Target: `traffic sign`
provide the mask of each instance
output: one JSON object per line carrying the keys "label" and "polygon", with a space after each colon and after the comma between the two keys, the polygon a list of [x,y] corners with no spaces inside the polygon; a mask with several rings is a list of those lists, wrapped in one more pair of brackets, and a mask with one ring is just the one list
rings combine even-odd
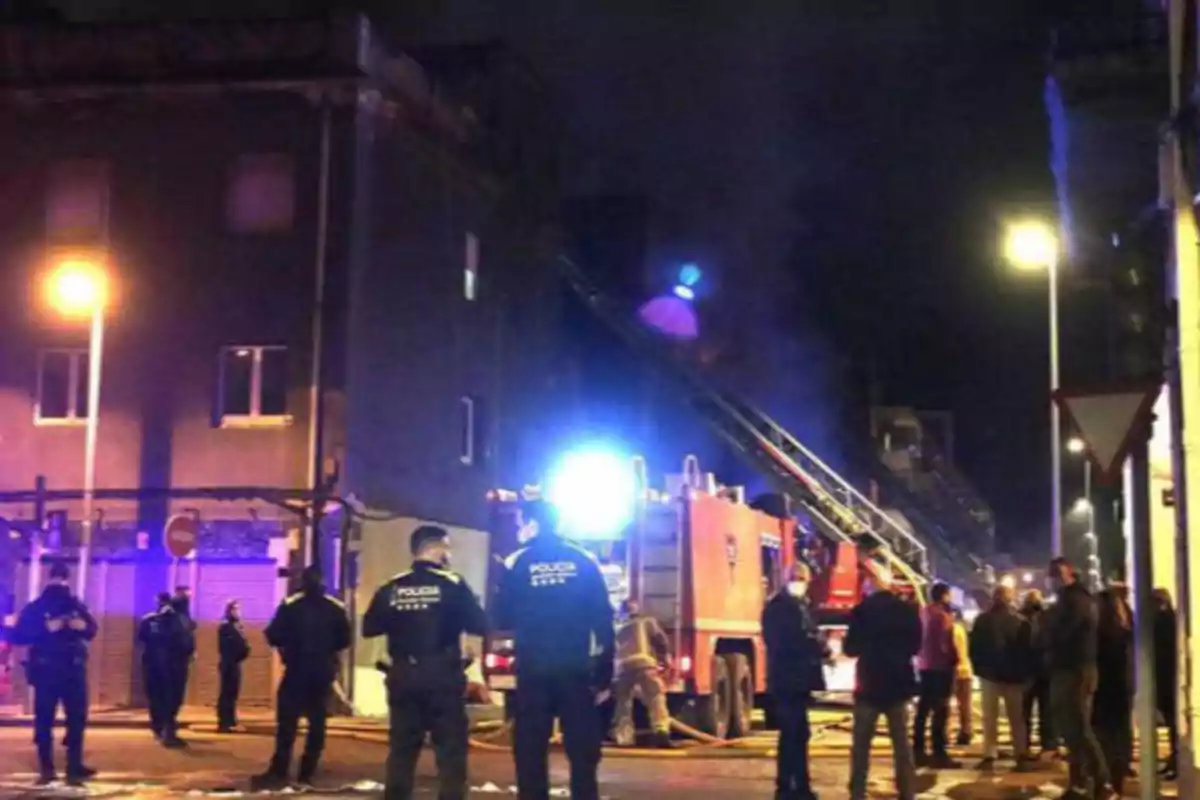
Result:
{"label": "traffic sign", "polygon": [[1053,398],[1069,418],[1086,446],[1086,453],[1104,478],[1110,479],[1117,474],[1126,455],[1150,418],[1156,400],[1162,389],[1156,385],[1148,388],[1096,393],[1076,393],[1059,390]]}
{"label": "traffic sign", "polygon": [[176,558],[185,558],[192,554],[196,547],[198,536],[198,522],[194,516],[188,515],[177,515],[170,518],[166,524],[164,531],[164,543],[169,553]]}

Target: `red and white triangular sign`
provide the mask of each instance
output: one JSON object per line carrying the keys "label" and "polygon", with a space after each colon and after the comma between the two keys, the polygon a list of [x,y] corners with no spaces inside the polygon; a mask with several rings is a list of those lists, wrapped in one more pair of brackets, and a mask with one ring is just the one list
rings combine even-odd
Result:
{"label": "red and white triangular sign", "polygon": [[1103,475],[1108,478],[1116,474],[1141,427],[1150,415],[1162,387],[1155,386],[1144,390],[1088,394],[1056,393],[1055,400],[1070,419],[1087,448],[1088,455]]}

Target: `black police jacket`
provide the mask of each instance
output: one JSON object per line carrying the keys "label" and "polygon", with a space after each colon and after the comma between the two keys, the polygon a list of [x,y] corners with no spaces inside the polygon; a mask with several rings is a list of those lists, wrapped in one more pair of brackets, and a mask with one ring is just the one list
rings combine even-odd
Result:
{"label": "black police jacket", "polygon": [[345,607],[340,601],[319,591],[303,591],[289,597],[280,605],[265,632],[268,643],[279,652],[287,669],[321,680],[332,680],[336,674],[338,655],[349,647],[351,642],[351,628]]}
{"label": "black police jacket", "polygon": [[456,658],[461,655],[461,637],[464,632],[481,636],[486,633],[486,618],[477,598],[461,575],[424,561],[416,561],[411,571],[400,573],[377,590],[363,619],[362,634],[366,639],[386,635],[389,654],[394,661],[410,658],[417,659],[451,655]]}
{"label": "black police jacket", "polygon": [[241,663],[249,657],[251,651],[246,637],[240,623],[226,618],[219,627],[218,632],[219,662],[222,667],[233,666]]}
{"label": "black police jacket", "polygon": [[32,679],[50,673],[82,668],[87,662],[88,644],[97,635],[98,626],[86,605],[73,595],[69,587],[62,585],[50,585],[45,588],[40,596],[21,611],[12,636],[13,644],[29,646],[27,665]]}
{"label": "black police jacket", "polygon": [[597,686],[607,686],[612,680],[615,633],[612,608],[604,578],[595,559],[590,553],[558,536],[543,533],[534,538],[527,547],[509,557],[496,600],[496,628],[514,632],[517,674],[557,675],[562,674],[590,674]]}
{"label": "black police jacket", "polygon": [[826,653],[807,601],[790,595],[785,590],[777,593],[766,605],[762,617],[762,631],[767,650],[769,690],[774,694],[804,693],[824,690],[825,684],[822,664]]}
{"label": "black police jacket", "polygon": [[182,663],[186,664],[190,659],[195,649],[194,635],[189,628],[188,621],[171,606],[167,605],[156,611],[145,615],[139,623],[138,638],[143,648],[143,659],[151,665],[165,667]]}

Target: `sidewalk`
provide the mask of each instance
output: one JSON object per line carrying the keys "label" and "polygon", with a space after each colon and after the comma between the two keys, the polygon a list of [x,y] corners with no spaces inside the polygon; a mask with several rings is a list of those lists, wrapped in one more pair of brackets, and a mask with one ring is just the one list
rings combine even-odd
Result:
{"label": "sidewalk", "polygon": [[[141,729],[147,726],[147,710],[137,708],[94,708],[89,712],[88,727],[112,729]],[[385,733],[387,729],[387,719],[342,716],[330,717],[328,725],[331,730],[347,730]],[[179,718],[180,725],[186,728],[215,728],[217,723],[215,712],[212,708],[190,706],[182,708]],[[239,721],[243,727],[256,730],[266,728],[274,729],[275,715],[273,710],[262,708],[239,709]],[[0,707],[0,727],[28,727],[32,725],[32,717],[18,708]],[[468,715],[472,725],[502,720],[504,712],[496,706],[468,706]]]}

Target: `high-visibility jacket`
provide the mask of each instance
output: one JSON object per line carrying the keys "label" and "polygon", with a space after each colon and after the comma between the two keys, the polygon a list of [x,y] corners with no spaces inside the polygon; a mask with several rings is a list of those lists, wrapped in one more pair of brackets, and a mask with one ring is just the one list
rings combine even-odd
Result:
{"label": "high-visibility jacket", "polygon": [[668,657],[670,649],[667,637],[658,622],[651,616],[638,615],[622,621],[618,626],[616,633],[616,667],[618,672],[637,669],[655,668]]}

